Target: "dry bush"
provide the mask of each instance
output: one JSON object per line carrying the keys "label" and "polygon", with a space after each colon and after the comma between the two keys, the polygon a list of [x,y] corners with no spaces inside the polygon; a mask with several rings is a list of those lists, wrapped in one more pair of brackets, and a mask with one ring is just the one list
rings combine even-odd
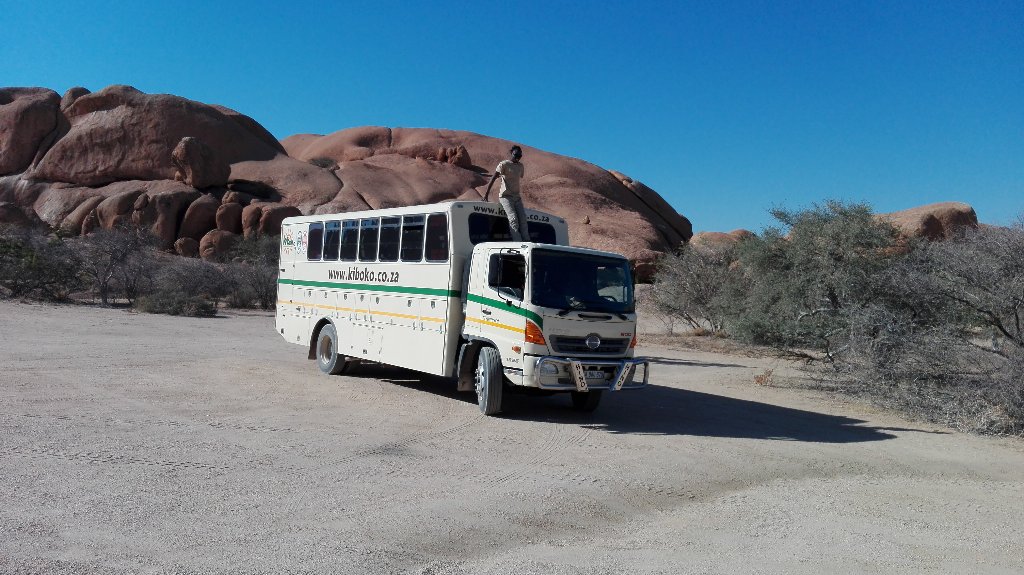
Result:
{"label": "dry bush", "polygon": [[1024,435],[1024,335],[1021,328],[1024,305],[1024,228],[1017,226],[1009,228],[982,228],[945,242],[920,245],[878,276],[878,285],[888,295],[871,305],[847,311],[846,346],[835,354],[833,378],[844,383],[848,388],[923,419],[951,425],[959,429],[988,433]]}
{"label": "dry bush", "polygon": [[653,288],[649,296],[652,307],[664,320],[671,333],[677,320],[683,322],[694,331],[701,330],[712,333],[722,331],[728,312],[721,294],[731,285],[744,282],[741,276],[734,268],[734,252],[730,250],[715,251],[695,249],[683,244],[678,253],[665,255],[659,261]]}
{"label": "dry bush", "polygon": [[142,293],[150,289],[155,272],[154,262],[156,241],[149,231],[127,225],[109,229],[102,229],[72,241],[81,265],[81,275],[88,285],[99,297],[102,305],[109,305],[117,296],[124,296],[131,302]]}
{"label": "dry bush", "polygon": [[2,226],[0,230],[0,293],[12,297],[62,301],[68,299],[71,293],[81,288],[80,269],[82,263],[73,249],[63,240],[40,229]]}
{"label": "dry bush", "polygon": [[231,280],[233,287],[227,298],[227,302],[231,307],[242,308],[258,307],[262,309],[270,309],[276,304],[279,254],[279,238],[268,236],[257,236],[240,241],[227,257],[230,261],[224,265],[224,273]]}
{"label": "dry bush", "polygon": [[232,291],[233,285],[231,281],[217,264],[197,259],[183,258],[169,258],[156,274],[155,287],[152,293],[138,299],[138,307],[140,311],[151,313],[162,313],[172,315],[215,316],[218,302]]}

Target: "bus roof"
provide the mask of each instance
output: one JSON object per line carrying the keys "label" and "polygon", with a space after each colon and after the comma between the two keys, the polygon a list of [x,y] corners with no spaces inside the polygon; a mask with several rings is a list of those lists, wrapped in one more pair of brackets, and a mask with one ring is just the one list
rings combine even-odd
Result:
{"label": "bus roof", "polygon": [[[502,209],[500,203],[477,200],[447,200],[439,203],[420,205],[414,205],[399,207],[357,211],[317,214],[284,218],[283,224],[305,223],[322,221],[326,219],[348,219],[415,214],[450,213],[463,210],[468,211],[480,211],[480,208],[486,208],[497,211]],[[549,213],[543,212],[538,210],[526,209],[527,214],[545,215],[562,224],[566,223],[564,219]]]}

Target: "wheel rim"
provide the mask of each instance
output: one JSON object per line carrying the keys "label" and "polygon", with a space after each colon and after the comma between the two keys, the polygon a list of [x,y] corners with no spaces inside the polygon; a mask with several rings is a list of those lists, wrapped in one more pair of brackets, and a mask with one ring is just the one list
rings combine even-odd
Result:
{"label": "wheel rim", "polygon": [[331,337],[323,337],[320,342],[319,349],[321,361],[325,365],[330,363],[333,356],[333,347]]}
{"label": "wheel rim", "polygon": [[482,401],[484,392],[484,370],[482,365],[478,365],[476,370],[475,379],[475,389],[478,401]]}

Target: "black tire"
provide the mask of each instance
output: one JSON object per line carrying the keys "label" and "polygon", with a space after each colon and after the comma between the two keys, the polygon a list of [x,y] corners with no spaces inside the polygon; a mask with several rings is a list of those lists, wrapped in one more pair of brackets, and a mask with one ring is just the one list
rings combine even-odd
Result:
{"label": "black tire", "polygon": [[588,392],[571,392],[572,403],[575,410],[583,412],[593,412],[599,404],[604,390],[593,390]]}
{"label": "black tire", "polygon": [[331,375],[337,375],[341,374],[347,370],[351,364],[347,357],[338,353],[338,337],[335,327],[331,324],[324,325],[319,334],[316,346],[316,357],[318,366],[321,372]]}
{"label": "black tire", "polygon": [[500,355],[494,347],[485,347],[479,350],[475,375],[475,389],[480,410],[484,415],[494,415],[501,412],[502,399],[504,383]]}

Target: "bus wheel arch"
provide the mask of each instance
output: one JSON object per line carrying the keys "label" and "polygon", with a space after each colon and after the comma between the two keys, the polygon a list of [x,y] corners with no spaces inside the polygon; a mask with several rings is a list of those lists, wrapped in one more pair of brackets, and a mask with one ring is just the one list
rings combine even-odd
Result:
{"label": "bus wheel arch", "polygon": [[312,353],[317,362],[320,371],[329,375],[339,375],[348,370],[352,363],[349,358],[341,353],[338,334],[335,325],[326,320],[322,325],[317,325],[315,340]]}
{"label": "bus wheel arch", "polygon": [[311,338],[309,342],[308,353],[308,359],[312,360],[317,359],[317,346],[320,334],[325,325],[334,325],[328,318],[322,318],[316,325],[312,331]]}

